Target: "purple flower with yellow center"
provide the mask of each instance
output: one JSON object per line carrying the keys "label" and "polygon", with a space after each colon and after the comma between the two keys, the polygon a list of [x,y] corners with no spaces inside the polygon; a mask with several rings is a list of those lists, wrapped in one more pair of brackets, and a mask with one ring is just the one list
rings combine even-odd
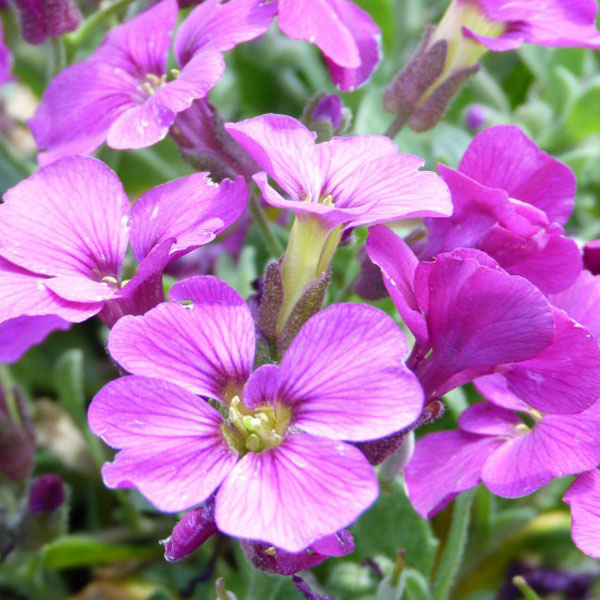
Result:
{"label": "purple flower with yellow center", "polygon": [[[282,265],[282,273],[285,291],[284,306],[280,317],[279,332],[283,327],[286,318],[307,285],[316,279],[327,269],[345,229],[411,217],[448,216],[452,210],[448,189],[440,178],[433,173],[420,170],[425,161],[415,156],[398,153],[396,144],[385,136],[365,135],[338,138],[319,144],[315,142],[316,134],[295,119],[284,115],[268,114],[238,123],[227,123],[226,129],[264,171],[253,176],[266,202],[279,208],[291,210],[296,216]],[[270,176],[290,198],[285,198],[269,182]]]}
{"label": "purple flower with yellow center", "polygon": [[488,255],[478,250],[461,248],[448,253],[438,254],[433,261],[420,262],[404,241],[384,225],[371,228],[366,248],[371,260],[381,268],[386,287],[399,312],[416,339],[408,364],[418,376],[430,402],[459,386],[488,374],[504,382],[509,390],[529,406],[548,414],[576,414],[591,406],[597,400],[600,387],[600,349],[592,334],[563,310],[555,306],[527,279],[507,273]]}
{"label": "purple flower with yellow center", "polygon": [[574,283],[582,268],[580,252],[575,241],[565,236],[564,227],[573,210],[576,191],[575,175],[569,167],[540,150],[518,127],[501,125],[489,128],[477,135],[467,149],[457,171],[443,165],[438,166],[440,174],[451,190],[454,207],[453,216],[441,219],[425,219],[429,234],[424,240],[414,245],[421,260],[431,260],[437,253],[450,251],[459,247],[472,247],[482,250],[494,258],[509,273],[525,277],[546,293],[555,293],[567,288]]}
{"label": "purple flower with yellow center", "polygon": [[413,424],[422,411],[423,395],[417,380],[403,363],[409,347],[401,331],[387,315],[377,309],[360,305],[333,305],[313,316],[302,328],[278,365],[269,364],[252,371],[255,351],[255,326],[248,306],[236,292],[219,279],[208,276],[181,281],[170,290],[170,299],[142,316],[123,316],[110,332],[108,350],[123,369],[133,374],[108,383],[95,397],[89,409],[89,424],[94,432],[119,451],[114,461],[103,466],[103,478],[109,488],[135,487],[162,512],[180,512],[205,502],[216,490],[214,516],[218,529],[231,536],[265,543],[289,552],[298,552],[352,523],[377,497],[377,480],[370,465],[359,450],[348,443],[385,436]]}
{"label": "purple flower with yellow center", "polygon": [[253,0],[237,0],[225,3],[210,0],[197,7],[180,27],[174,41],[174,50],[178,68],[168,71],[167,62],[172,32],[177,24],[178,6],[176,0],[162,0],[128,22],[112,29],[101,46],[90,58],[63,71],[54,79],[43,95],[42,101],[30,125],[39,148],[44,151],[39,155],[40,164],[45,164],[65,155],[93,153],[103,142],[116,149],[136,149],[153,145],[165,137],[178,114],[190,107],[194,100],[206,97],[211,88],[220,80],[225,68],[222,53],[243,41],[256,37],[268,28],[276,8]]}
{"label": "purple flower with yellow center", "polygon": [[[6,192],[0,211],[0,283],[4,292],[0,301],[0,324],[14,329],[14,319],[36,318],[40,327],[51,327],[55,318],[60,317],[55,327],[67,322],[80,322],[98,313],[110,327],[121,314],[142,313],[163,300],[162,273],[169,261],[212,240],[244,212],[247,200],[247,188],[243,178],[216,186],[204,172],[187,176],[148,191],[132,207],[116,174],[96,158],[72,157],[62,159],[44,167]],[[121,270],[129,243],[139,266],[134,277],[126,282]]]}
{"label": "purple flower with yellow center", "polygon": [[532,409],[500,385],[493,393],[485,393],[489,402],[479,402],[466,409],[460,417],[458,430],[430,433],[417,441],[415,452],[404,472],[409,498],[421,516],[430,517],[443,508],[457,495],[482,482],[490,491],[499,496],[509,498],[521,497],[532,493],[555,478],[576,474],[595,468],[600,462],[600,405],[596,404],[578,415],[545,415]]}

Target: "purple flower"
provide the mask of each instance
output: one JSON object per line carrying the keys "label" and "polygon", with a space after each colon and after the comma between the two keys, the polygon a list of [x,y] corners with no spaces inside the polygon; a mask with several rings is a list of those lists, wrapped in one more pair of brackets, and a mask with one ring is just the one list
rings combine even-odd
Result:
{"label": "purple flower", "polygon": [[135,149],[153,145],[165,137],[178,114],[190,107],[194,100],[205,97],[222,76],[225,66],[222,53],[239,43],[263,33],[269,26],[276,7],[252,0],[238,0],[224,4],[217,0],[208,0],[194,10],[181,26],[174,41],[175,55],[179,69],[167,72],[167,60],[172,32],[177,22],[178,6],[176,0],[162,0],[130,21],[111,30],[101,47],[88,59],[65,70],[56,77],[45,92],[40,106],[30,125],[39,148],[45,151],[39,155],[39,161],[44,164],[66,155],[91,153],[104,142],[116,149]]}
{"label": "purple flower", "polygon": [[82,17],[81,13],[74,0],[13,0],[19,13],[21,34],[26,41],[32,44],[41,44],[51,37],[57,37],[74,30],[78,27]]}
{"label": "purple flower", "polygon": [[89,413],[90,428],[119,451],[114,462],[104,465],[103,477],[107,487],[135,487],[161,511],[178,512],[200,504],[215,492],[215,520],[219,530],[235,537],[263,542],[296,553],[353,522],[377,497],[377,481],[371,467],[359,450],[343,441],[361,441],[388,435],[413,423],[422,412],[422,392],[415,377],[402,363],[408,348],[403,334],[388,316],[373,307],[348,304],[331,306],[311,318],[298,333],[279,365],[265,365],[252,372],[255,349],[255,326],[248,307],[234,290],[215,277],[199,277],[178,283],[170,291],[171,302],[159,305],[141,317],[123,316],[111,331],[108,344],[110,355],[132,375],[109,383],[93,399]]}
{"label": "purple flower", "polygon": [[590,332],[549,302],[538,289],[522,277],[509,275],[489,256],[477,250],[461,249],[438,255],[434,261],[420,263],[404,241],[383,225],[371,229],[367,244],[368,255],[382,270],[386,287],[401,315],[417,339],[408,363],[418,376],[430,401],[476,378],[496,372],[495,378],[505,381],[508,388],[530,406],[547,413],[579,413],[596,402],[600,385],[600,348]]}
{"label": "purple flower", "polygon": [[482,132],[475,137],[464,154],[458,171],[439,164],[439,171],[450,189],[455,209],[451,218],[426,220],[429,232],[425,242],[417,251],[420,258],[426,260],[433,258],[436,254],[460,247],[473,247],[484,251],[491,256],[509,273],[526,277],[545,293],[555,293],[568,287],[574,282],[582,268],[580,252],[575,242],[565,236],[563,228],[573,209],[576,186],[574,174],[567,166],[544,153],[515,126],[495,126]]}
{"label": "purple flower", "polygon": [[[460,417],[458,430],[438,432],[426,435],[417,442],[415,452],[404,472],[409,496],[415,508],[422,516],[429,517],[446,506],[455,496],[481,482],[492,492],[500,497],[513,498],[528,495],[557,477],[581,473],[595,467],[600,461],[600,404],[596,404],[578,415],[544,415],[532,409],[506,390],[499,389],[497,393],[485,395],[490,402],[479,402],[466,409]],[[524,415],[529,419],[527,423],[517,415]]]}
{"label": "purple flower", "polygon": [[[277,334],[281,333],[287,318],[309,284],[319,278],[327,269],[344,230],[354,227],[409,217],[449,215],[452,209],[447,188],[437,175],[418,169],[425,163],[419,157],[398,153],[396,144],[385,136],[366,135],[338,138],[319,144],[315,143],[315,134],[298,121],[288,116],[268,114],[238,123],[227,124],[225,128],[265,171],[253,176],[266,202],[279,208],[289,209],[296,214],[282,266],[282,275],[285,292],[284,303],[277,326]],[[268,176],[291,198],[285,199],[269,182]]]}
{"label": "purple flower", "polygon": [[[315,144],[315,134],[294,118],[282,115],[268,114],[240,122],[227,124],[226,129],[265,171],[253,176],[266,202],[274,206],[291,210],[301,218],[314,217],[327,229],[338,227],[347,228],[416,216],[447,216],[452,209],[447,189],[436,174],[419,170],[425,161],[415,156],[398,153],[396,144],[384,136],[374,135],[361,135],[334,139],[320,144]],[[291,197],[286,199],[268,183],[269,176]]]}
{"label": "purple flower", "polygon": [[300,552],[292,553],[260,542],[242,541],[242,547],[246,556],[255,567],[272,574],[291,575],[302,570],[311,569],[324,562],[327,558],[345,556],[352,553],[355,548],[354,541],[349,531],[343,530],[335,534],[326,537],[313,543],[309,548]]}
{"label": "purple flower", "polygon": [[278,23],[283,32],[292,38],[304,40],[315,44],[324,54],[334,83],[343,91],[352,91],[366,82],[380,61],[380,31],[368,13],[349,0],[278,0]]}
{"label": "purple flower", "polygon": [[[0,282],[5,293],[0,301],[0,323],[26,316],[38,318],[38,326],[50,327],[53,322],[39,321],[41,315],[54,315],[70,322],[79,322],[99,313],[109,326],[122,314],[144,312],[163,300],[161,274],[169,261],[210,241],[243,213],[247,199],[247,188],[242,178],[215,186],[204,172],[185,177],[150,190],[139,199],[132,209],[117,176],[101,162],[92,158],[73,157],[63,159],[41,169],[8,191],[0,208]],[[129,242],[139,265],[136,275],[128,282],[122,281],[121,268]]]}
{"label": "purple flower", "polygon": [[455,35],[462,35],[465,40],[473,40],[493,51],[508,51],[519,47],[524,43],[554,47],[586,47],[596,49],[600,48],[600,35],[596,29],[596,16],[598,9],[596,0],[546,0],[543,6],[537,5],[527,0],[454,0],[440,24],[436,35],[443,36],[447,31]]}

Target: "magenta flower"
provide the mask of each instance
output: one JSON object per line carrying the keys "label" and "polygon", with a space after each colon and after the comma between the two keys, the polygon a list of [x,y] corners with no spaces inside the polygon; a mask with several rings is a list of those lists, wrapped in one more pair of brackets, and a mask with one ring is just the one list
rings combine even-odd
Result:
{"label": "magenta flower", "polygon": [[103,479],[110,488],[135,487],[162,512],[184,511],[207,500],[216,489],[215,518],[219,530],[235,537],[267,543],[290,552],[298,552],[353,522],[378,496],[375,473],[359,450],[344,441],[361,441],[384,436],[410,426],[421,414],[423,399],[418,382],[402,361],[409,348],[403,334],[388,316],[373,307],[348,304],[331,306],[311,318],[298,333],[279,365],[265,365],[252,372],[255,348],[255,326],[248,307],[234,290],[215,277],[199,277],[178,283],[170,291],[171,302],[159,305],[141,317],[123,316],[111,331],[108,344],[110,355],[131,375],[109,383],[93,399],[88,416],[91,429],[120,452],[103,469]]}
{"label": "magenta flower", "polygon": [[367,250],[372,261],[381,268],[386,287],[403,319],[417,338],[408,364],[418,376],[430,401],[478,377],[495,373],[497,378],[504,379],[510,390],[530,406],[547,413],[579,413],[597,401],[600,384],[600,348],[590,332],[549,302],[538,289],[522,277],[509,275],[489,256],[477,250],[461,249],[438,255],[434,261],[420,263],[404,241],[383,225],[372,228],[367,243]]}
{"label": "magenta flower", "polygon": [[439,164],[440,173],[451,190],[455,210],[452,216],[445,219],[426,219],[429,232],[424,246],[417,250],[420,259],[429,260],[439,253],[462,247],[478,248],[491,256],[509,273],[526,277],[545,293],[555,293],[568,287],[574,282],[582,268],[580,252],[575,242],[565,236],[563,228],[573,209],[576,186],[574,174],[567,166],[544,153],[515,126],[496,126],[485,130],[475,137],[464,154],[458,171]]}
{"label": "magenta flower", "polygon": [[[132,210],[118,177],[100,161],[91,158],[71,157],[44,167],[8,191],[0,208],[0,282],[5,293],[0,301],[0,323],[26,316],[54,315],[71,322],[79,322],[99,313],[109,326],[122,314],[143,312],[163,300],[161,273],[171,259],[211,241],[244,212],[247,199],[247,188],[242,178],[216,186],[202,173],[182,178],[151,190],[142,196]],[[121,269],[129,241],[139,265],[136,275],[128,282],[123,281]]]}
{"label": "magenta flower", "polygon": [[26,41],[32,44],[41,44],[51,37],[57,37],[74,30],[78,27],[82,17],[81,13],[74,0],[14,0],[20,19],[20,28],[21,34]]}
{"label": "magenta flower", "polygon": [[[533,410],[507,391],[500,389],[487,397],[491,402],[479,402],[466,409],[459,419],[459,430],[438,432],[427,435],[417,441],[415,452],[404,473],[409,497],[415,508],[422,516],[429,517],[446,506],[454,497],[481,482],[492,492],[500,497],[513,498],[528,495],[557,477],[581,473],[597,466],[600,462],[600,405],[596,404],[578,415],[545,415]],[[516,413],[528,416],[530,424],[526,424]]]}
{"label": "magenta flower", "polygon": [[463,36],[467,39],[471,39],[493,51],[505,51],[517,48],[524,43],[555,47],[577,47],[600,48],[600,35],[596,29],[596,16],[598,9],[596,0],[579,0],[575,2],[567,0],[546,0],[542,6],[526,0],[454,0],[447,13],[439,28],[454,27],[457,19]]}
{"label": "magenta flower", "polygon": [[[294,118],[282,115],[268,114],[240,122],[227,124],[226,129],[235,139],[266,172],[255,174],[254,179],[261,190],[265,201],[274,206],[291,210],[301,218],[315,216],[325,229],[346,228],[416,216],[447,216],[452,208],[447,188],[436,174],[419,170],[425,161],[415,156],[398,153],[396,144],[384,135],[361,135],[334,139],[320,144],[315,144],[315,134]],[[286,199],[268,183],[269,176],[291,197]]]}
{"label": "magenta flower", "polygon": [[180,70],[167,71],[167,61],[172,32],[177,22],[178,8],[176,0],[163,0],[129,21],[111,30],[101,47],[89,59],[68,68],[55,78],[45,92],[40,106],[30,125],[39,148],[43,150],[38,159],[44,164],[66,155],[91,153],[106,141],[110,147],[121,149],[135,149],[153,145],[165,137],[178,114],[190,107],[194,100],[205,97],[222,76],[225,66],[222,53],[239,43],[263,33],[269,26],[276,7],[253,0],[239,0],[222,4],[217,0],[209,0],[195,9],[181,26],[174,41],[175,56]]}
{"label": "magenta flower", "polygon": [[380,61],[380,31],[368,13],[349,0],[278,0],[278,23],[283,32],[291,38],[305,40],[318,46],[325,56],[334,83],[343,91],[351,91],[366,82]]}

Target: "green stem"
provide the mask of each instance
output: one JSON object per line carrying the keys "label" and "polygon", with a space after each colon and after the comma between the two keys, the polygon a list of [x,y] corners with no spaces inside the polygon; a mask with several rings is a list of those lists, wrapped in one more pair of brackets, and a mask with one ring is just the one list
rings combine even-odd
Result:
{"label": "green stem", "polygon": [[251,194],[249,204],[249,208],[253,218],[261,234],[269,252],[273,257],[278,258],[282,255],[284,250],[282,245],[272,231],[269,223],[266,217],[258,199],[255,194]]}
{"label": "green stem", "polygon": [[515,576],[512,580],[513,584],[521,591],[523,595],[525,600],[542,600],[538,594],[529,586],[525,579],[521,576]]}
{"label": "green stem", "polygon": [[74,49],[80,46],[82,42],[86,41],[94,30],[111,16],[134,1],[135,0],[116,0],[104,8],[95,12],[86,19],[77,30],[65,36],[65,40],[70,48]]}
{"label": "green stem", "polygon": [[396,136],[402,129],[407,122],[411,114],[409,110],[404,110],[398,114],[394,120],[387,129],[384,134],[392,139],[394,139]]}
{"label": "green stem", "polygon": [[451,589],[461,564],[468,536],[471,508],[476,490],[472,489],[464,493],[455,500],[452,521],[446,542],[437,571],[432,591],[432,600],[447,600]]}
{"label": "green stem", "polygon": [[55,37],[50,39],[50,53],[47,71],[47,79],[49,81],[65,68],[67,64],[65,42],[63,37]]}

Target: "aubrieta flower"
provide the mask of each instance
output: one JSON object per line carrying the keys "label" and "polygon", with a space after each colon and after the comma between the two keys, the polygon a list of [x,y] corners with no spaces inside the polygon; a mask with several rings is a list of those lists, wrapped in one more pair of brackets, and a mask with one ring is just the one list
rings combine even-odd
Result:
{"label": "aubrieta flower", "polygon": [[21,34],[26,41],[32,44],[41,44],[51,37],[57,37],[76,29],[81,21],[82,15],[74,0],[13,0],[19,15]]}
{"label": "aubrieta flower", "polygon": [[[212,240],[244,212],[247,200],[247,187],[242,177],[234,182],[227,180],[217,187],[204,173],[193,174],[147,191],[131,208],[117,175],[100,161],[92,158],[72,157],[62,159],[41,169],[6,192],[0,211],[0,280],[4,293],[0,302],[0,323],[16,318],[52,315],[70,322],[79,322],[99,313],[109,326],[122,314],[143,312],[163,300],[162,273],[169,261]],[[122,279],[121,268],[129,242],[139,266],[135,276],[128,283]]]}
{"label": "aubrieta flower", "polygon": [[499,387],[496,393],[485,395],[490,402],[478,402],[467,408],[460,417],[458,430],[431,433],[418,440],[414,454],[404,472],[409,498],[418,513],[427,518],[443,508],[457,495],[481,482],[492,492],[500,497],[513,498],[530,494],[557,477],[577,474],[595,468],[600,462],[600,405],[596,404],[578,415],[545,415],[530,408],[505,389]]}
{"label": "aubrieta flower", "polygon": [[208,0],[194,10],[180,27],[174,41],[174,48],[178,69],[166,70],[172,32],[177,22],[178,9],[177,0],[163,0],[126,23],[112,29],[101,46],[90,58],[63,71],[51,82],[30,125],[39,148],[45,151],[39,155],[40,164],[45,164],[66,155],[91,153],[105,142],[115,149],[134,149],[150,146],[164,139],[179,113],[188,109],[196,99],[204,98],[221,77],[225,68],[222,53],[240,43],[263,33],[271,22],[276,7],[254,0],[239,0],[223,3],[218,0]]}
{"label": "aubrieta flower", "polygon": [[377,480],[370,465],[358,449],[347,443],[382,437],[411,425],[422,412],[423,397],[418,381],[402,362],[409,348],[402,332],[386,314],[372,307],[351,304],[333,305],[313,316],[301,329],[278,366],[269,364],[252,371],[255,351],[255,327],[249,308],[233,288],[210,275],[179,282],[170,290],[170,300],[140,316],[123,316],[111,330],[107,349],[122,368],[133,374],[108,383],[94,398],[88,414],[91,429],[120,452],[101,471],[107,487],[135,487],[162,512],[179,512],[201,504],[215,492],[215,520],[219,530],[235,537],[267,543],[288,552],[298,552],[353,522],[377,497]]}
{"label": "aubrieta flower", "polygon": [[457,171],[442,165],[438,166],[440,174],[450,189],[455,210],[450,218],[426,219],[428,233],[424,241],[414,245],[420,260],[429,260],[439,253],[462,247],[477,248],[492,256],[508,273],[525,277],[546,293],[555,293],[567,288],[575,281],[582,268],[580,252],[575,241],[564,235],[564,226],[573,210],[576,187],[575,176],[570,168],[543,152],[518,127],[501,125],[489,128],[475,136],[465,153]]}
{"label": "aubrieta flower", "polygon": [[[452,210],[448,189],[440,178],[433,173],[419,170],[425,161],[415,156],[398,153],[396,144],[384,135],[361,135],[338,138],[319,144],[315,140],[316,135],[297,120],[284,115],[269,114],[240,122],[227,124],[226,129],[264,171],[253,176],[266,202],[279,208],[291,210],[296,216],[282,265],[282,273],[286,296],[283,317],[291,310],[306,285],[320,276],[327,268],[344,230],[353,227],[412,217],[447,216]],[[269,176],[290,198],[284,198],[269,182]]]}
{"label": "aubrieta flower", "polygon": [[381,268],[386,287],[400,314],[417,339],[408,363],[418,376],[429,402],[474,379],[496,373],[521,400],[535,409],[550,413],[576,414],[591,406],[597,399],[600,386],[600,349],[592,334],[562,310],[556,307],[527,279],[507,273],[488,255],[478,250],[462,248],[437,255],[432,262],[419,262],[405,242],[385,226],[375,226],[370,231],[366,246],[371,260]]}

